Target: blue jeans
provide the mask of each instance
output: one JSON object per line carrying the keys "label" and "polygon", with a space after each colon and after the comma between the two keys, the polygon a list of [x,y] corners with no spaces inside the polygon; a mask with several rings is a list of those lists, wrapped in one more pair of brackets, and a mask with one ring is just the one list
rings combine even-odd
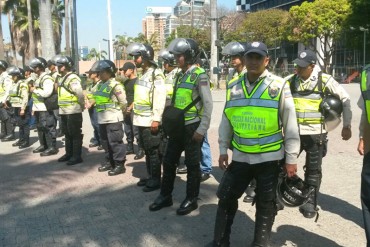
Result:
{"label": "blue jeans", "polygon": [[36,117],[33,115],[32,114],[33,98],[31,98],[28,103],[28,110],[31,116],[29,119],[29,122],[28,123],[30,127],[32,127],[36,125]]}
{"label": "blue jeans", "polygon": [[210,174],[212,171],[212,159],[210,145],[208,141],[207,132],[204,137],[203,143],[201,148],[201,152],[202,152],[200,165],[202,174],[203,173],[207,173]]}
{"label": "blue jeans", "polygon": [[101,145],[100,134],[98,121],[97,117],[97,113],[95,107],[91,107],[93,108],[88,109],[88,112],[90,117],[90,121],[93,128],[93,130],[94,138],[98,145]]}

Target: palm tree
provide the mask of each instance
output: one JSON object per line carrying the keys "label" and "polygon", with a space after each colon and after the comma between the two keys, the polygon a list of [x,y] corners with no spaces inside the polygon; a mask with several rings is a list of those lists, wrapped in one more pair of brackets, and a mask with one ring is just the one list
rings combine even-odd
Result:
{"label": "palm tree", "polygon": [[123,56],[122,59],[126,60],[127,55],[126,54],[125,52],[128,45],[133,42],[133,38],[129,37],[128,37],[125,35],[116,35],[115,38],[115,40],[113,44],[113,48],[116,52],[119,51],[120,51]]}
{"label": "palm tree", "polygon": [[99,52],[94,48],[92,48],[89,52],[89,53],[86,57],[87,60],[90,60],[94,59],[95,61],[103,59],[106,59],[107,53],[107,52],[103,50],[100,52]]}
{"label": "palm tree", "polygon": [[66,54],[70,56],[71,55],[70,38],[70,31],[69,27],[70,23],[69,16],[69,0],[64,0],[64,4],[65,8],[64,12],[65,14],[65,25],[64,30],[65,34],[66,50]]}
{"label": "palm tree", "polygon": [[40,31],[41,35],[42,51],[43,57],[49,59],[55,55],[55,50],[53,32],[52,11],[51,4],[50,0],[39,0],[39,11]]}
{"label": "palm tree", "polygon": [[33,26],[32,11],[31,0],[27,0],[27,15],[28,25],[29,43],[29,56],[31,57],[35,57],[35,47],[33,31]]}

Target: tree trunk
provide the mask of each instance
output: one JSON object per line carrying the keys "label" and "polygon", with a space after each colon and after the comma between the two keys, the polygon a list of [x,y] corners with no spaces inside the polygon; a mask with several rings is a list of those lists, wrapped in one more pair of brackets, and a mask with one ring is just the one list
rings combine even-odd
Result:
{"label": "tree trunk", "polygon": [[[1,17],[0,19],[0,59],[3,60],[4,60],[5,56],[4,58],[4,46],[3,35],[2,26]],[[0,13],[2,13],[2,4],[0,1]]]}
{"label": "tree trunk", "polygon": [[10,33],[10,37],[12,46],[12,51],[14,59],[14,65],[16,66],[18,65],[17,58],[15,43],[14,38],[13,31],[14,31],[12,27],[11,20],[10,12],[7,13],[9,29]]}
{"label": "tree trunk", "polygon": [[64,0],[65,10],[65,34],[66,50],[66,54],[69,56],[71,56],[70,37],[70,28],[69,7],[69,0]]}
{"label": "tree trunk", "polygon": [[55,55],[55,50],[53,34],[52,18],[51,11],[51,4],[50,0],[39,0],[39,5],[40,27],[41,38],[42,48],[42,56],[47,60],[49,59]]}
{"label": "tree trunk", "polygon": [[29,58],[31,59],[35,57],[35,44],[34,39],[33,26],[33,22],[31,8],[31,0],[27,0],[27,12],[28,24],[29,42]]}

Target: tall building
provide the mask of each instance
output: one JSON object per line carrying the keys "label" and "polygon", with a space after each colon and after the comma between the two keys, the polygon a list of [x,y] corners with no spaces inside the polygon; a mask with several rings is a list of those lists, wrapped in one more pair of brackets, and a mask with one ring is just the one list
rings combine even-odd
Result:
{"label": "tall building", "polygon": [[283,9],[285,10],[289,10],[292,6],[301,4],[305,1],[311,2],[314,0],[236,0],[236,7],[237,11],[241,11],[252,12],[260,10],[275,8]]}
{"label": "tall building", "polygon": [[147,7],[146,10],[146,17],[142,19],[144,20],[142,22],[143,34],[149,39],[153,34],[157,33],[158,48],[160,49],[164,47],[165,39],[165,29],[167,17],[172,15],[172,8],[170,7]]}
{"label": "tall building", "polygon": [[78,51],[80,59],[82,60],[86,59],[86,58],[89,53],[89,51],[88,46],[79,46]]}

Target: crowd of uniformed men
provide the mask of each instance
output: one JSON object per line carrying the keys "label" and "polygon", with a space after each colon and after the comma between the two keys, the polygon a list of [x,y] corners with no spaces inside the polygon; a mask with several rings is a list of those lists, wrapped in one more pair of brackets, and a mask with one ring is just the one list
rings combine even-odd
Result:
{"label": "crowd of uniformed men", "polygon": [[[122,83],[116,80],[117,68],[111,60],[102,60],[95,62],[87,73],[90,80],[88,87],[83,91],[80,78],[74,71],[74,62],[69,56],[57,55],[48,61],[41,57],[32,58],[25,70],[0,61],[0,104],[1,138],[3,142],[15,140],[15,126],[19,127],[18,140],[11,145],[22,149],[30,146],[29,136],[32,119],[36,120],[39,145],[33,152],[45,156],[57,154],[56,137],[65,135],[65,153],[57,160],[73,166],[82,162],[81,152],[83,136],[82,131],[82,111],[88,110],[94,133],[90,146],[105,150],[105,159],[98,170],[112,176],[125,172],[126,154],[134,154],[133,142],[136,138],[138,146],[135,159],[145,158],[147,176],[140,179],[137,184],[147,192],[160,189],[159,195],[149,207],[152,212],[173,205],[172,196],[177,167],[181,155],[184,151],[187,177],[185,199],[177,210],[177,214],[185,215],[196,209],[201,181],[207,180],[213,164],[200,166],[201,161],[211,154],[203,149],[211,119],[213,105],[208,75],[199,63],[200,50],[195,40],[186,38],[177,38],[157,56],[163,64],[164,72],[154,60],[154,50],[149,44],[133,43],[126,48],[135,63],[127,62],[119,69],[127,80]],[[317,197],[322,177],[322,158],[326,155],[327,132],[338,125],[341,111],[343,111],[342,139],[347,140],[351,137],[351,110],[349,96],[334,78],[320,71],[315,53],[309,50],[303,50],[295,61],[297,72],[284,79],[273,74],[267,70],[269,59],[267,46],[261,42],[246,43],[231,42],[224,47],[222,53],[230,58],[230,64],[233,69],[227,80],[225,107],[219,129],[219,168],[226,170],[217,192],[219,200],[214,231],[213,246],[229,246],[231,228],[238,206],[238,199],[246,192],[245,202],[256,202],[255,232],[252,246],[268,246],[272,227],[277,211],[287,204],[297,206],[305,218],[318,217]],[[306,154],[304,182],[297,177],[297,157],[304,150]],[[298,181],[305,185],[296,195],[287,182]],[[328,96],[335,97],[331,104],[323,104]],[[295,196],[304,198],[303,202],[295,205]],[[279,192],[280,188],[287,189],[288,197],[284,197],[284,192]],[[229,148],[232,152],[232,158],[227,157]],[[137,78],[137,69],[141,69],[141,76]],[[335,115],[335,107],[341,108]],[[127,145],[123,140],[125,132]],[[59,120],[59,130],[55,129]]]}

